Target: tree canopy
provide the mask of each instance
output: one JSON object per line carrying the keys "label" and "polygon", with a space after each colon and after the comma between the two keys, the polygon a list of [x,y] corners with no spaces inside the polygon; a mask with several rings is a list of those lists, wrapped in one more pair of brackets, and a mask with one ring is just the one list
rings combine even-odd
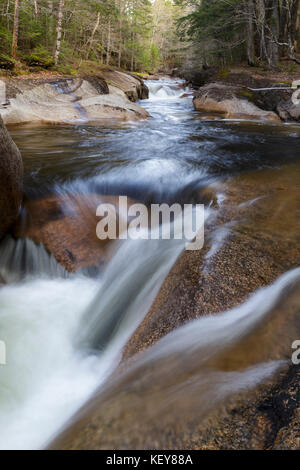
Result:
{"label": "tree canopy", "polygon": [[271,68],[276,66],[280,58],[284,57],[299,63],[297,53],[299,42],[300,0],[34,0],[0,0],[0,68],[15,69],[22,68],[22,64],[28,67],[56,68],[64,72],[72,73],[85,61],[95,61],[101,64],[113,65],[133,71],[154,71],[162,67],[170,69],[192,60],[203,65],[236,63],[247,60],[250,65],[266,64]]}

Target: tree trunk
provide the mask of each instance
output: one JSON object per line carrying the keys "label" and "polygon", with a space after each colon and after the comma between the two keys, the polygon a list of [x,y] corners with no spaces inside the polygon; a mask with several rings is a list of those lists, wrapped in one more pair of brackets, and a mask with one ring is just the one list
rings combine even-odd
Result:
{"label": "tree trunk", "polygon": [[[282,44],[287,42],[287,10],[285,2],[285,0],[280,0],[279,5],[279,43]],[[286,47],[284,46],[280,46],[280,48],[279,53],[282,58],[285,55],[286,51]]]}
{"label": "tree trunk", "polygon": [[8,0],[7,3],[6,10],[7,24],[7,28],[10,29],[9,26],[10,20],[9,22],[10,14],[9,16],[10,4],[10,0]]}
{"label": "tree trunk", "polygon": [[35,18],[37,18],[38,14],[38,5],[37,0],[34,0],[34,8]]}
{"label": "tree trunk", "polygon": [[299,47],[298,41],[300,32],[300,30],[299,32],[300,22],[300,3],[298,0],[298,8],[296,14],[295,31],[295,48],[297,52]]}
{"label": "tree trunk", "polygon": [[267,50],[266,41],[265,28],[266,30],[266,17],[265,4],[265,0],[257,0],[258,4],[258,22],[260,37],[260,52],[261,60],[266,59],[269,65],[270,67],[271,65],[271,60]]}
{"label": "tree trunk", "polygon": [[297,2],[297,10],[298,8],[298,0],[286,0],[288,12],[287,15],[288,19],[287,20],[287,28],[289,56],[290,59],[298,64],[300,64],[300,60],[295,57],[295,25],[294,21],[295,5]]}
{"label": "tree trunk", "polygon": [[273,67],[277,67],[279,58],[278,40],[279,36],[279,5],[278,0],[270,0],[268,7],[268,12],[269,14],[267,19],[267,23],[268,27],[271,32],[271,36],[269,39],[269,45],[268,43],[269,49],[270,65]]}
{"label": "tree trunk", "polygon": [[59,0],[59,10],[58,14],[57,33],[57,37],[55,51],[54,60],[56,66],[58,63],[60,52],[61,46],[62,30],[63,10],[64,4],[64,0]]}
{"label": "tree trunk", "polygon": [[14,20],[13,33],[12,45],[12,49],[11,54],[13,59],[15,59],[18,45],[18,41],[19,23],[19,0],[15,0]]}
{"label": "tree trunk", "polygon": [[104,40],[104,36],[103,29],[102,27],[101,40],[101,53],[100,58],[101,64],[104,64],[104,46],[103,48]]}
{"label": "tree trunk", "polygon": [[131,60],[130,70],[133,72],[134,70],[134,35],[133,31],[131,35],[132,43]]}
{"label": "tree trunk", "polygon": [[106,64],[109,65],[110,61],[110,55],[111,39],[111,21],[109,20],[108,26],[108,30],[107,47]]}
{"label": "tree trunk", "polygon": [[89,44],[86,55],[86,61],[89,57],[90,53],[93,43],[94,37],[99,26],[100,20],[100,12],[98,12],[98,13],[95,25],[90,38],[89,43]]}
{"label": "tree trunk", "polygon": [[297,32],[299,24],[298,23],[299,4],[299,0],[293,0],[293,3],[291,7],[291,17],[292,23],[291,25],[292,37],[295,51],[297,48]]}
{"label": "tree trunk", "polygon": [[248,63],[251,67],[255,65],[255,54],[254,33],[254,5],[253,0],[248,0],[247,5],[247,38],[247,55]]}
{"label": "tree trunk", "polygon": [[118,68],[121,68],[121,64],[122,52],[122,39],[120,35],[119,45],[118,58]]}
{"label": "tree trunk", "polygon": [[119,5],[119,42],[118,59],[118,66],[120,69],[121,65],[122,47],[122,3],[120,0]]}

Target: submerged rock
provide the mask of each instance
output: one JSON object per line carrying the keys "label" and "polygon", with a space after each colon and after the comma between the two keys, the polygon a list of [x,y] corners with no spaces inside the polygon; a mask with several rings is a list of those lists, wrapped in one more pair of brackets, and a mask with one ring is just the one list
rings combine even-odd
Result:
{"label": "submerged rock", "polygon": [[237,119],[260,120],[277,123],[281,122],[279,116],[273,112],[261,109],[251,100],[252,96],[248,91],[243,89],[243,88],[230,86],[219,83],[211,83],[204,86],[197,91],[193,100],[194,106],[197,111],[208,113],[215,113],[229,119]]}
{"label": "submerged rock", "polygon": [[23,164],[21,155],[17,147],[11,138],[4,124],[0,114],[0,185],[1,189],[0,194],[0,239],[5,234],[17,218],[21,202],[23,177]]}
{"label": "submerged rock", "polygon": [[[53,123],[70,122],[80,120],[109,120],[134,121],[147,118],[148,114],[143,108],[132,102],[138,98],[137,88],[142,89],[141,83],[135,79],[136,86],[132,85],[133,94],[130,101],[126,92],[122,94],[115,93],[114,89],[110,89],[105,79],[97,76],[77,78],[56,78],[39,80],[25,79],[14,79],[6,83],[6,91],[8,103],[2,107],[2,116],[5,124],[18,124],[36,122],[49,122]],[[127,79],[131,84],[134,80],[131,76],[123,74]],[[113,76],[119,73],[114,72]]]}

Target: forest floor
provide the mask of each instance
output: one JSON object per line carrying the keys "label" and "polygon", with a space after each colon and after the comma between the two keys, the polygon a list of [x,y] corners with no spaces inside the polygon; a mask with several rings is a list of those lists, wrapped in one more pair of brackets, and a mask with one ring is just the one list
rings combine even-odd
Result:
{"label": "forest floor", "polygon": [[[107,65],[92,61],[84,61],[71,67],[67,66],[60,66],[54,69],[47,69],[40,67],[31,67],[23,66],[17,70],[8,70],[0,69],[0,77],[7,78],[11,78],[15,77],[25,79],[44,79],[62,76],[77,76],[89,74],[98,74],[107,69],[125,72],[130,72],[112,65]],[[244,63],[236,65],[220,67],[221,78],[225,79],[230,74],[247,74],[254,78],[263,78],[284,83],[290,83],[295,80],[300,79],[300,65],[287,60],[282,60],[276,70],[271,70],[266,66],[251,67]],[[156,75],[155,71],[149,73],[143,72],[133,72],[137,75],[146,78],[151,75]],[[169,75],[165,71],[163,75]],[[194,68],[197,69],[196,65]]]}
{"label": "forest floor", "polygon": [[92,75],[101,73],[101,71],[109,69],[110,70],[117,70],[125,72],[127,71],[111,65],[101,64],[97,62],[91,61],[83,61],[77,68],[69,67],[46,68],[38,67],[29,67],[25,66],[20,69],[14,70],[10,70],[0,69],[0,77],[5,78],[26,78],[30,79],[51,78],[59,76],[74,76],[74,78],[77,76],[89,74]]}
{"label": "forest floor", "polygon": [[[284,83],[289,83],[295,80],[300,79],[300,66],[295,63],[291,63],[290,61],[281,61],[277,70],[271,70],[266,67],[250,67],[246,64],[242,64],[237,66],[233,66],[228,68],[228,72],[233,73],[246,73],[250,75],[254,78],[263,78]],[[226,69],[224,69],[226,75]]]}

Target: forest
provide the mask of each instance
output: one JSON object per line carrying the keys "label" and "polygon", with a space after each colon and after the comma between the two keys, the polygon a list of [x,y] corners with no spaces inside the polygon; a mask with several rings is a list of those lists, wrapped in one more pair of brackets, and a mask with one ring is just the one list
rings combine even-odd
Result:
{"label": "forest", "polygon": [[298,64],[300,0],[108,0],[0,0],[0,68],[13,71],[20,74],[29,70],[34,71],[39,68],[48,69],[55,69],[63,73],[75,73],[90,61],[138,72],[154,72],[160,69],[169,71],[176,67],[219,65],[223,66],[245,62],[252,66],[262,65],[275,69],[282,58]]}

